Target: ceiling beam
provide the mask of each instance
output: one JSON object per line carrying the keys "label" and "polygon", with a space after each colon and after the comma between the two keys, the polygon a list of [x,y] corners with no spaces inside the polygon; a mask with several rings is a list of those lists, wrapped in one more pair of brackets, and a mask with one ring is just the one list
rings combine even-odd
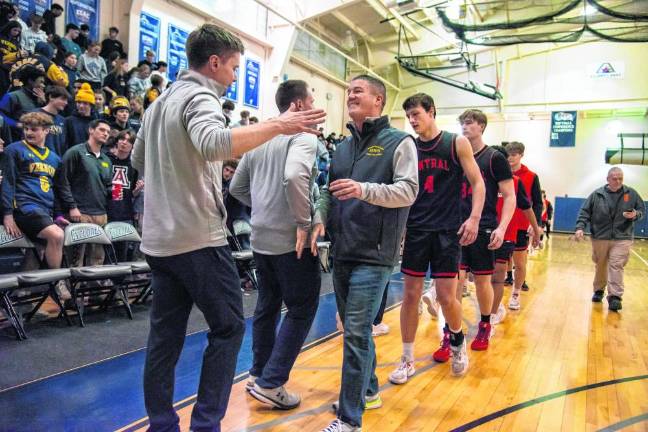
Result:
{"label": "ceiling beam", "polygon": [[394,8],[387,8],[382,0],[365,0],[384,20],[392,17],[395,18],[388,21],[397,33],[401,25],[414,40],[420,40],[421,38],[420,34],[414,27],[412,23],[405,18]]}
{"label": "ceiling beam", "polygon": [[359,27],[347,17],[339,11],[335,11],[331,13],[335,18],[345,25],[351,30],[359,36],[366,41],[370,43],[374,43],[375,39],[365,31]]}
{"label": "ceiling beam", "polygon": [[336,35],[327,30],[325,27],[320,24],[318,20],[309,21],[305,22],[306,27],[310,28],[318,34],[318,36],[328,39],[331,42],[338,46],[341,46],[342,42],[339,36]]}

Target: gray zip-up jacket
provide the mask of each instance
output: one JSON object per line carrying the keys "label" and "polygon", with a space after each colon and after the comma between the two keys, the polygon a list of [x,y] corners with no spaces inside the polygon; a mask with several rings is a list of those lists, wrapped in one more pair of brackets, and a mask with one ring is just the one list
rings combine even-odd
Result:
{"label": "gray zip-up jacket", "polygon": [[[576,230],[584,230],[589,224],[592,238],[599,240],[626,240],[634,238],[634,222],[641,219],[645,213],[645,205],[638,193],[633,189],[625,185],[617,192],[611,192],[606,185],[596,190],[587,198],[580,211],[576,225]],[[637,213],[636,219],[632,220],[627,219],[623,216],[623,212],[635,209]]]}
{"label": "gray zip-up jacket", "polygon": [[[258,253],[269,255],[279,255],[295,251],[297,226],[310,231],[311,219],[314,209],[314,203],[311,197],[311,189],[317,175],[315,164],[317,145],[317,139],[314,135],[302,133],[294,136],[279,135],[264,145],[244,155],[230,184],[230,193],[252,209],[251,223],[252,227],[251,244],[252,250]],[[306,242],[305,247],[311,246]]]}
{"label": "gray zip-up jacket", "polygon": [[177,81],[146,110],[135,144],[132,156],[133,167],[144,176],[145,187],[143,233],[141,249],[144,253],[154,256],[171,256],[210,247],[226,245],[226,213],[222,195],[222,161],[232,157],[232,144],[231,131],[225,128],[225,118],[222,112],[220,95],[224,94],[225,88],[216,82],[194,71],[186,70],[180,73]]}

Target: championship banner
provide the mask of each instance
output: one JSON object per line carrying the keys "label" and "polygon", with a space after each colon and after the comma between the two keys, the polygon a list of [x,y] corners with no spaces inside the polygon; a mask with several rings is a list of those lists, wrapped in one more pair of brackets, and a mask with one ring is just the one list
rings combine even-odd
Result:
{"label": "championship banner", "polygon": [[245,81],[244,98],[243,103],[247,106],[258,109],[259,105],[260,64],[257,60],[246,59],[245,66]]}
{"label": "championship banner", "polygon": [[236,103],[238,102],[238,93],[240,74],[240,69],[236,68],[236,79],[230,86],[227,90],[224,96],[227,99],[232,101]]}
{"label": "championship banner", "polygon": [[99,33],[99,14],[100,0],[66,0],[66,25],[71,23],[80,26],[83,24],[87,24],[90,29],[89,39],[92,41],[98,41]]}
{"label": "championship banner", "polygon": [[168,68],[168,79],[172,82],[176,80],[177,75],[180,70],[187,69],[188,65],[185,49],[186,42],[189,32],[178,27],[173,24],[169,24],[168,29],[168,48],[167,52],[168,60],[167,58]]}
{"label": "championship banner", "polygon": [[43,17],[44,12],[51,7],[51,0],[20,0],[15,3],[18,5],[20,12],[20,17],[24,22],[29,23],[29,19],[33,12]]}
{"label": "championship banner", "polygon": [[155,58],[158,60],[159,56],[160,19],[145,12],[140,12],[140,19],[139,44],[139,55],[138,59],[145,59],[145,53],[150,50],[155,53]]}
{"label": "championship banner", "polygon": [[575,111],[553,111],[551,117],[550,147],[575,147],[577,112]]}

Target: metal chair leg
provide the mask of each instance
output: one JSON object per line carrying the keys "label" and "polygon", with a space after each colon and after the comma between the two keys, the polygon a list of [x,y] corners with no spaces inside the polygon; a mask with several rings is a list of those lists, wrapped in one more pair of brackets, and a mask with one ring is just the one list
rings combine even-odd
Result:
{"label": "metal chair leg", "polygon": [[27,339],[27,337],[19,316],[16,312],[7,293],[6,292],[1,295],[2,304],[5,310],[15,332],[17,340],[23,340]]}

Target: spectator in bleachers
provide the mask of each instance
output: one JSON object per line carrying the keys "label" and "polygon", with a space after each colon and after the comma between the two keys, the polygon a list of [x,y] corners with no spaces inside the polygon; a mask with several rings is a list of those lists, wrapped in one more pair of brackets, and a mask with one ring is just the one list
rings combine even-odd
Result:
{"label": "spectator in bleachers", "polygon": [[44,30],[47,35],[52,35],[56,33],[55,22],[56,18],[60,17],[64,10],[62,6],[58,4],[52,4],[51,8],[45,11],[43,15],[43,19],[42,30]]}
{"label": "spectator in bleachers", "polygon": [[68,103],[70,95],[64,87],[58,86],[48,86],[45,92],[47,103],[45,106],[35,111],[42,113],[48,116],[52,123],[49,129],[45,143],[46,147],[61,157],[67,149],[67,145],[65,133],[65,120],[61,115]]}
{"label": "spectator in bleachers", "polygon": [[250,226],[251,212],[251,208],[247,206],[230,194],[229,190],[231,181],[236,171],[238,164],[237,160],[232,159],[223,162],[222,181],[222,187],[223,201],[226,209],[227,215],[226,225],[230,233],[236,237],[242,249],[246,250],[250,248],[250,238],[249,233],[236,235],[240,230],[239,226]]}
{"label": "spectator in bleachers", "polygon": [[23,32],[29,28],[29,26],[22,19],[20,15],[20,10],[19,5],[15,3],[12,5],[14,10],[14,15],[12,19],[13,20],[18,21],[21,26],[21,28]]}
{"label": "spectator in bleachers", "polygon": [[61,67],[58,66],[53,60],[55,54],[51,45],[46,42],[38,42],[35,46],[34,58],[36,59],[38,64],[42,65],[45,72],[46,80],[46,85],[56,85],[66,87],[69,85],[69,80],[68,76]]}
{"label": "spectator in bleachers", "polygon": [[143,99],[147,90],[151,85],[150,76],[151,72],[151,68],[146,64],[141,64],[137,69],[133,75],[128,82],[129,94],[132,97],[139,97]]}
{"label": "spectator in bleachers", "polygon": [[66,33],[62,39],[61,42],[67,52],[73,52],[77,57],[77,59],[80,59],[82,52],[80,46],[73,41],[79,36],[79,28],[76,24],[68,23],[65,28]]}
{"label": "spectator in bleachers", "polygon": [[[45,143],[49,129],[52,125],[50,118],[42,113],[33,112],[25,114],[19,120],[23,126],[25,139],[8,146],[5,152],[5,170],[2,184],[3,224],[10,235],[19,236],[22,232],[33,241],[46,242],[45,257],[48,266],[53,269],[61,267],[64,234],[62,229],[53,222],[55,194],[54,177],[60,166],[61,160],[59,156],[46,147]],[[63,217],[56,220],[63,225],[69,223]]]}
{"label": "spectator in bleachers", "polygon": [[147,50],[145,54],[145,59],[140,60],[138,64],[138,66],[145,64],[150,67],[151,71],[158,69],[157,68],[157,64],[155,63],[155,59],[156,53],[151,50]]}
{"label": "spectator in bleachers", "polygon": [[141,120],[143,113],[143,100],[139,97],[131,97],[130,100],[131,113],[130,116],[131,127],[137,132],[139,129],[141,124]]}
{"label": "spectator in bleachers", "polygon": [[130,107],[129,100],[123,96],[119,96],[114,98],[111,104],[111,123],[110,123],[113,134],[117,134],[119,132],[133,129],[130,119]]}
{"label": "spectator in bleachers", "polygon": [[144,109],[146,110],[161,94],[164,89],[163,86],[164,79],[159,75],[151,75],[151,86],[146,92],[144,100]]}
{"label": "spectator in bleachers", "polygon": [[75,39],[75,43],[84,51],[88,50],[92,41],[89,38],[90,31],[90,27],[86,24],[81,24],[79,32],[79,36]]}
{"label": "spectator in bleachers", "polygon": [[255,116],[251,116],[249,120],[249,124],[251,125],[259,123],[259,119]]}
{"label": "spectator in bleachers", "polygon": [[125,54],[122,42],[117,39],[120,30],[116,27],[110,27],[109,32],[109,37],[105,39],[101,43],[101,49],[100,54],[104,59],[108,60],[112,52],[118,52],[122,56]]}
{"label": "spectator in bleachers", "polygon": [[95,89],[93,90],[95,98],[95,104],[93,108],[93,113],[95,118],[110,119],[110,114],[111,116],[110,110],[106,103],[104,92],[100,89]]}
{"label": "spectator in bleachers", "polygon": [[94,93],[89,84],[83,83],[75,96],[76,111],[72,115],[65,119],[65,133],[67,146],[70,147],[88,140],[88,132],[89,126],[93,118],[92,108],[95,104]]}
{"label": "spectator in bleachers", "polygon": [[224,100],[222,106],[222,110],[225,117],[225,126],[226,128],[230,126],[231,122],[231,118],[234,110],[235,110],[235,105],[232,101],[228,100]]}
{"label": "spectator in bleachers", "polygon": [[[61,169],[56,173],[55,181],[57,186],[63,210],[68,212],[70,221],[75,222],[93,223],[103,227],[107,222],[107,204],[112,188],[112,165],[110,159],[102,150],[108,139],[110,132],[110,125],[104,120],[98,119],[91,122],[88,129],[88,141],[76,145],[70,148],[63,157]],[[102,265],[104,260],[104,251],[102,245],[89,245],[87,256],[89,265]],[[71,266],[83,266],[86,248],[82,246],[71,248]]]}
{"label": "spectator in bleachers", "polygon": [[107,101],[109,104],[113,97],[120,96],[128,96],[127,74],[128,70],[128,63],[126,59],[117,59],[112,70],[105,78],[103,82],[103,89],[105,92],[107,97]]}
{"label": "spectator in bleachers", "polygon": [[2,55],[2,77],[0,77],[0,91],[3,95],[10,87],[10,70],[19,60],[28,56],[27,52],[21,48],[21,34],[22,30],[20,24],[16,21],[8,21],[0,30],[0,55]]}
{"label": "spectator in bleachers", "polygon": [[240,120],[232,125],[231,128],[235,128],[249,125],[250,112],[246,110],[244,110],[240,112]]}
{"label": "spectator in bleachers", "polygon": [[76,55],[72,52],[65,52],[63,59],[62,68],[68,77],[68,91],[74,92],[74,83],[78,80],[77,67],[77,59]]}
{"label": "spectator in bleachers", "polygon": [[163,84],[166,88],[166,83],[168,80],[167,74],[168,66],[166,62],[162,61],[158,61],[157,64],[157,69],[154,70],[151,75],[158,75],[162,76],[164,84]]}
{"label": "spectator in bleachers", "polygon": [[[131,160],[131,154],[136,135],[135,131],[129,130],[122,130],[116,135],[115,140],[116,145],[107,155],[110,159],[112,163],[112,189],[111,198],[108,203],[108,208],[107,213],[109,222],[126,222],[130,224],[134,224],[134,213],[133,200],[142,190],[144,185],[143,180],[138,179],[138,172],[132,167]],[[128,243],[122,242],[115,245],[117,256],[119,262],[130,260],[127,256]]]}
{"label": "spectator in bleachers", "polygon": [[4,1],[0,1],[0,28],[5,25],[14,18],[16,14],[12,4]]}
{"label": "spectator in bleachers", "polygon": [[45,92],[44,94],[45,73],[40,69],[32,65],[25,65],[19,72],[19,79],[23,84],[21,88],[6,94],[0,100],[0,111],[11,129],[14,140],[18,140],[22,135],[21,127],[19,124],[19,119],[23,114],[37,109],[45,104]]}
{"label": "spectator in bleachers", "polygon": [[30,20],[31,26],[21,33],[21,45],[24,50],[30,53],[33,53],[35,47],[38,42],[47,42],[48,38],[47,34],[40,28],[43,22],[43,18],[35,13],[30,16]]}
{"label": "spectator in bleachers", "polygon": [[98,43],[93,42],[90,45],[86,53],[82,54],[78,61],[77,68],[79,72],[78,78],[89,82],[93,90],[102,89],[103,85],[103,81],[107,74],[107,69],[105,61],[102,57],[99,56],[100,48]]}
{"label": "spectator in bleachers", "polygon": [[[9,145],[12,141],[12,136],[11,129],[5,120],[3,116],[0,115],[0,167],[2,167],[3,152],[5,145]],[[0,185],[2,180],[1,171],[0,173]]]}

